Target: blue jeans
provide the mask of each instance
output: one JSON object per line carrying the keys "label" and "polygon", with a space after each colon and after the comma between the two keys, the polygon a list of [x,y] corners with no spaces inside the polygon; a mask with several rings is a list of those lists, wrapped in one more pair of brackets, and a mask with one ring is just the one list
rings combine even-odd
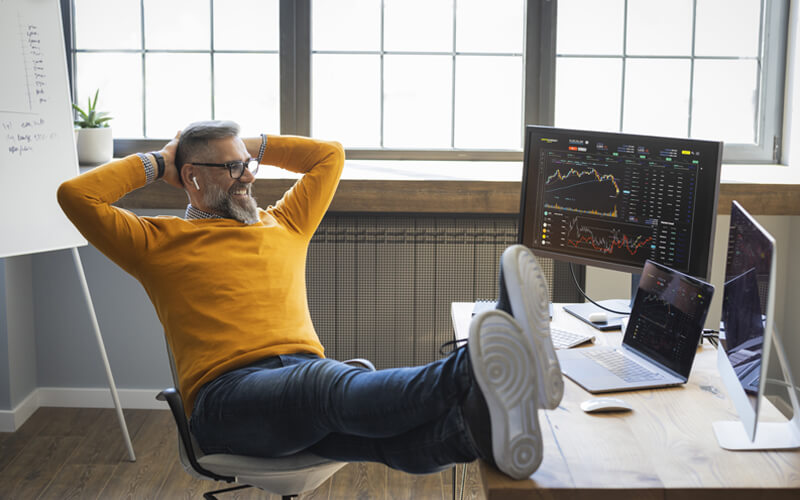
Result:
{"label": "blue jeans", "polygon": [[206,385],[199,391],[190,420],[191,430],[204,453],[229,453],[254,456],[279,457],[305,450],[326,458],[347,462],[366,461],[381,462],[393,468],[413,473],[439,472],[455,463],[471,462],[478,457],[478,452],[459,406],[473,382],[467,349],[459,349],[447,357],[424,366],[381,370],[373,372],[309,354],[282,355],[265,359],[246,367],[226,373]]}

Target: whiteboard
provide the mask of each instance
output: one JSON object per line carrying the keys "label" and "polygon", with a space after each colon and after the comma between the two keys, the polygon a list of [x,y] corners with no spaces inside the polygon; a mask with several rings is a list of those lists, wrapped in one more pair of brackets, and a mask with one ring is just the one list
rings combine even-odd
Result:
{"label": "whiteboard", "polygon": [[64,215],[56,199],[57,188],[64,181],[78,174],[78,164],[74,138],[64,42],[59,0],[0,0],[0,138],[0,258],[86,245],[86,241]]}

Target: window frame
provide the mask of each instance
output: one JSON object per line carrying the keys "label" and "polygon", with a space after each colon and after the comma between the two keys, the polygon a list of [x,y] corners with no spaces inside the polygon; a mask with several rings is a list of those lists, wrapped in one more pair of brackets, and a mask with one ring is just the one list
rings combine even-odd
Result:
{"label": "window frame", "polygon": [[[761,36],[768,38],[761,48],[762,68],[759,85],[758,141],[757,145],[737,144],[726,145],[723,158],[726,163],[776,163],[780,162],[783,127],[784,89],[789,5],[788,0],[763,0]],[[311,42],[312,0],[279,0],[280,126],[280,134],[310,135],[312,106],[311,97],[312,46]],[[525,0],[525,29],[523,55],[523,124],[554,125],[555,92],[557,0]],[[463,160],[482,161],[522,161],[523,150],[408,149],[365,148],[347,148],[348,159],[373,160],[410,160],[433,161]],[[64,27],[69,77],[74,99],[74,74],[76,54],[73,24],[74,0],[60,0]],[[119,138],[114,140],[116,157],[136,152],[160,149],[169,138]],[[141,47],[141,54],[166,51],[149,51]],[[214,107],[214,89],[212,80],[212,114]],[[213,61],[213,43],[208,52]],[[212,14],[215,0],[209,0]]]}

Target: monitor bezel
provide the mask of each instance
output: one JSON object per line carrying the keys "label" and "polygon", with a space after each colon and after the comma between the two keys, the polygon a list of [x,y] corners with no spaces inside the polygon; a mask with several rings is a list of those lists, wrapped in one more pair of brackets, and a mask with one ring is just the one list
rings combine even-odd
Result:
{"label": "monitor bezel", "polygon": [[[731,207],[731,221],[730,226],[732,230],[734,218],[737,212],[743,216],[771,245],[770,274],[768,286],[768,294],[765,313],[764,336],[762,347],[759,386],[758,394],[755,398],[755,402],[751,403],[750,397],[746,392],[734,370],[723,344],[718,347],[717,363],[719,372],[739,417],[750,440],[755,441],[761,399],[765,392],[774,325],[774,320],[776,284],[777,277],[776,273],[777,263],[776,253],[777,247],[775,238],[744,209],[737,201],[733,199]],[[729,247],[731,232],[729,229]]]}
{"label": "monitor bezel", "polygon": [[[563,134],[588,135],[620,138],[627,137],[644,141],[679,141],[682,145],[691,143],[716,156],[710,168],[707,164],[702,166],[713,178],[706,181],[712,184],[713,196],[697,196],[695,204],[695,213],[711,213],[711,218],[701,227],[693,230],[693,235],[704,236],[702,241],[708,243],[700,246],[707,249],[706,258],[690,260],[689,269],[677,269],[684,273],[705,280],[710,278],[717,215],[723,143],[718,141],[712,141],[696,139],[654,136],[614,132],[581,130],[538,125],[527,125],[526,129],[520,202],[518,242],[528,247],[537,255],[571,263],[587,265],[640,275],[642,267],[575,255],[558,251],[546,250],[532,244],[532,220],[526,220],[527,194],[531,188],[531,180],[532,137],[542,132]],[[694,244],[690,252],[696,251]]]}

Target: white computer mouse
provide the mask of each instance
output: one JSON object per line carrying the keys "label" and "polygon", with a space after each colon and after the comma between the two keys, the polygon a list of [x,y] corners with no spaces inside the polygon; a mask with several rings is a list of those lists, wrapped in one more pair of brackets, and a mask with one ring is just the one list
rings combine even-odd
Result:
{"label": "white computer mouse", "polygon": [[625,411],[631,411],[632,407],[626,402],[620,399],[611,397],[599,397],[597,398],[593,398],[582,402],[580,406],[582,410],[588,413],[606,412]]}
{"label": "white computer mouse", "polygon": [[588,318],[591,323],[607,323],[608,321],[608,317],[607,313],[603,312],[594,312],[589,315]]}

